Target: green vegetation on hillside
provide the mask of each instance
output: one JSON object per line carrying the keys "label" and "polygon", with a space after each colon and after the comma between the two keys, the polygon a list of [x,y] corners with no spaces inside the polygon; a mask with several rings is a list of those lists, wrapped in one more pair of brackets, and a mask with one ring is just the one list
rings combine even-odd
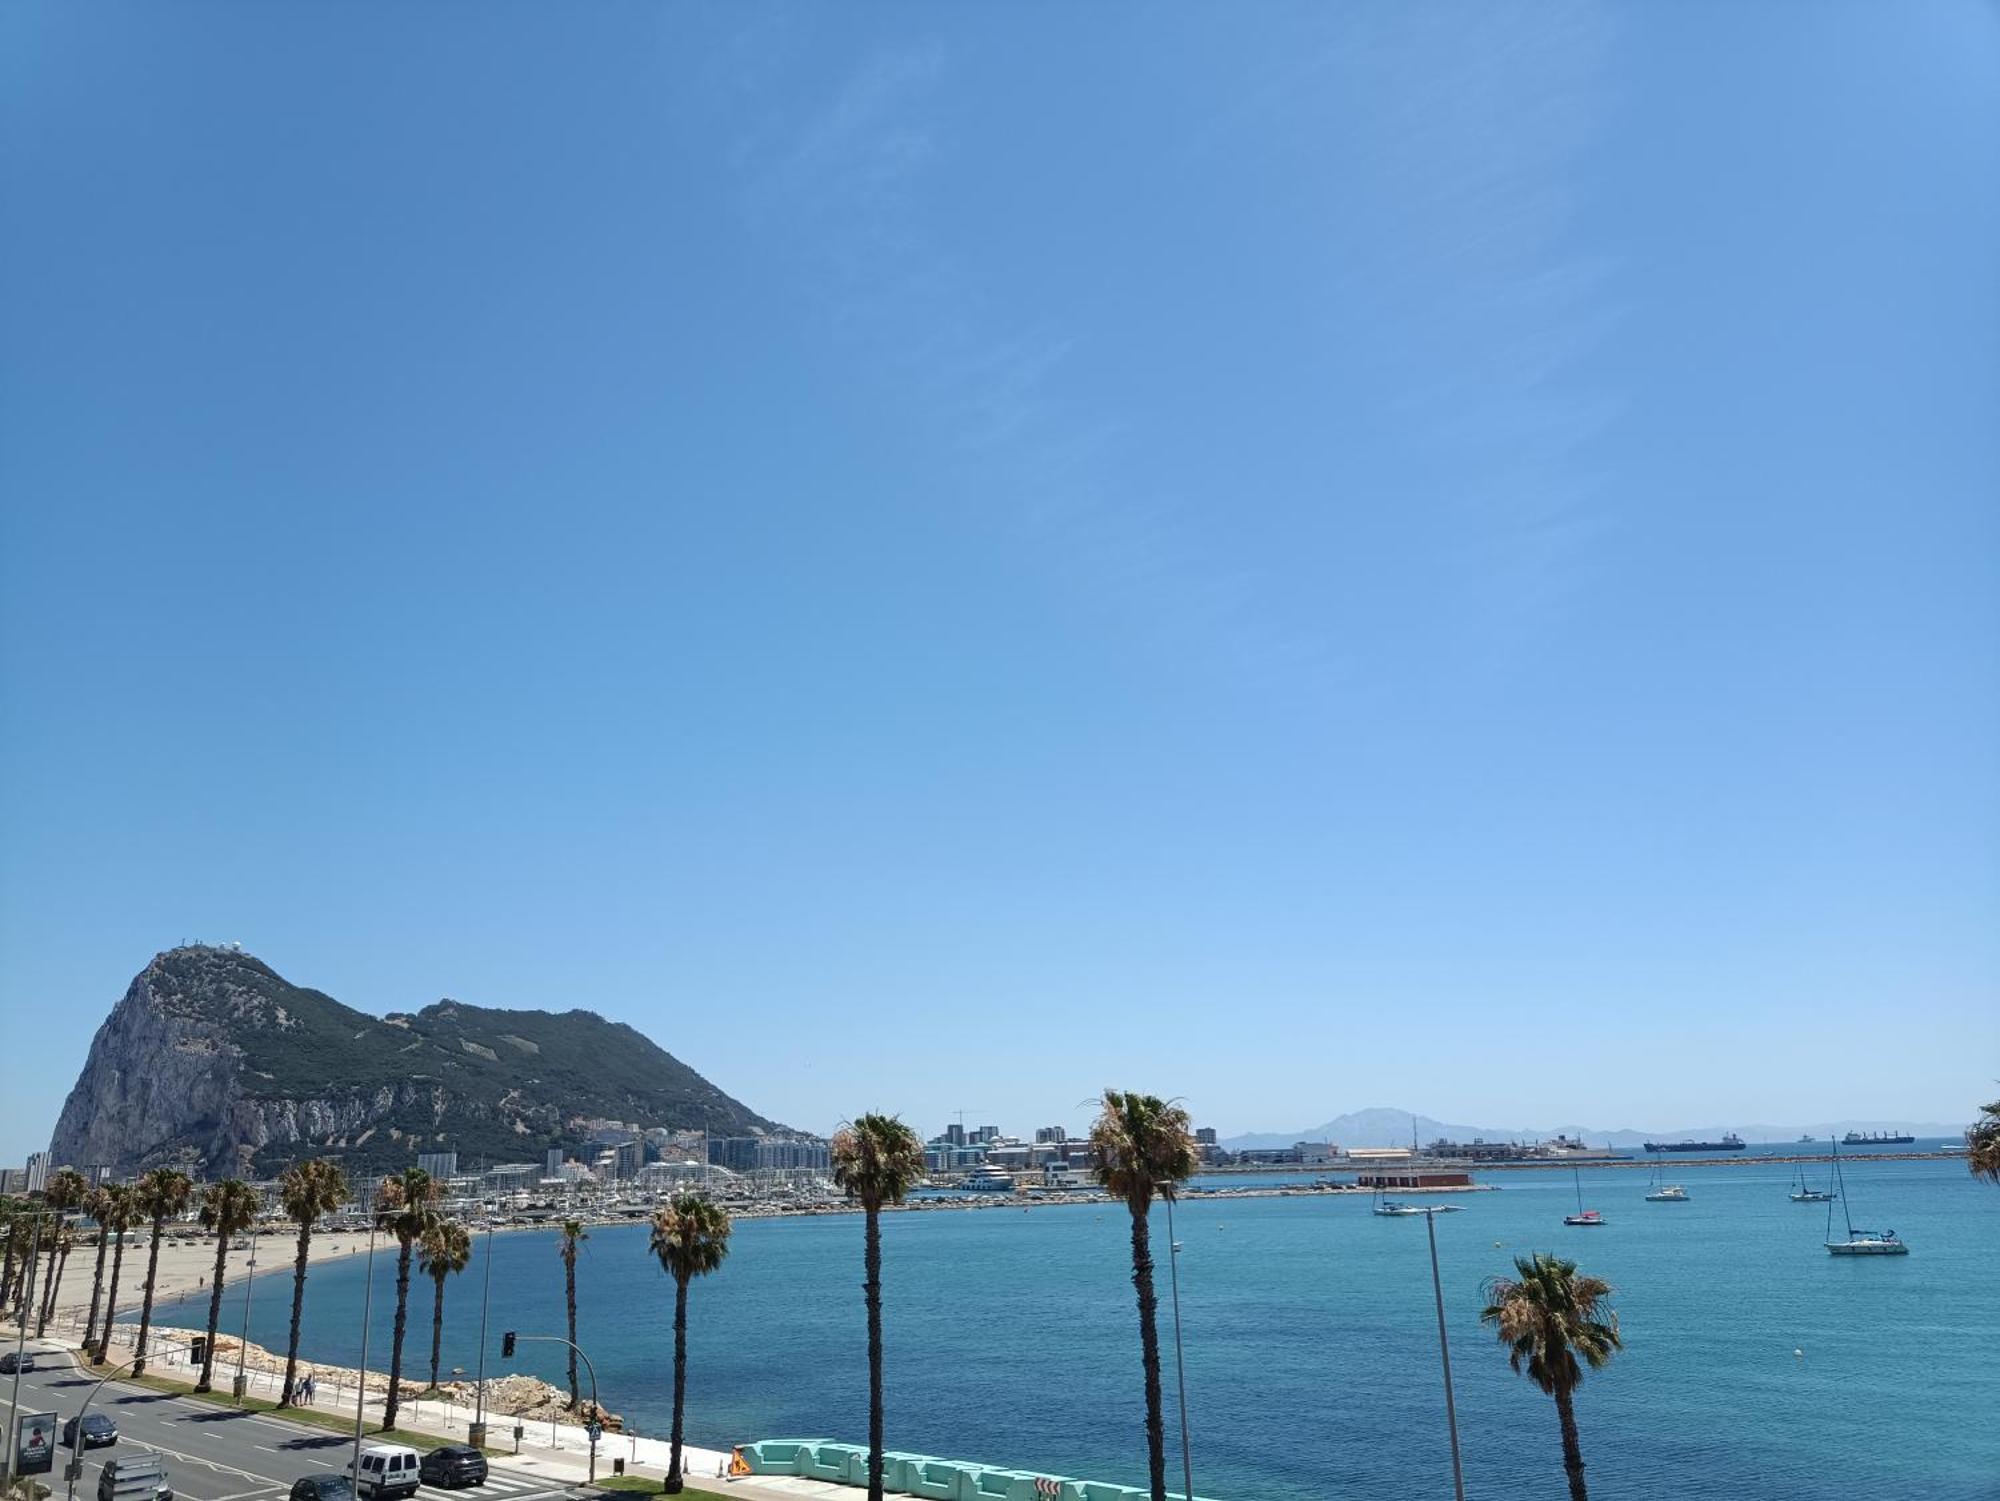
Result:
{"label": "green vegetation on hillside", "polygon": [[[351,1138],[313,1141],[311,1151],[337,1158],[353,1173],[405,1167],[419,1149],[454,1148],[467,1163],[538,1159],[546,1147],[582,1148],[579,1120],[600,1117],[679,1129],[708,1127],[720,1135],[779,1130],[634,1029],[587,1011],[505,1010],[443,1000],[413,1015],[370,1016],[315,990],[293,985],[261,961],[235,950],[199,947],[163,953],[147,973],[153,993],[167,1014],[220,1027],[242,1052],[241,1091],[250,1101],[319,1101],[369,1123]],[[256,1153],[252,1170],[273,1173],[303,1153],[296,1143],[278,1141]]]}

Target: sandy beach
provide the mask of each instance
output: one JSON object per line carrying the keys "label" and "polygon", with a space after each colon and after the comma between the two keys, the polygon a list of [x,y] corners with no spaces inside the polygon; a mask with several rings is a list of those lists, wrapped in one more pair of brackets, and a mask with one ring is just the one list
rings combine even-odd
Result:
{"label": "sandy beach", "polygon": [[[215,1247],[213,1239],[204,1236],[169,1234],[160,1247],[155,1301],[165,1302],[208,1289],[214,1273]],[[58,1291],[57,1310],[87,1310],[91,1296],[97,1248],[93,1240],[79,1239],[68,1254]],[[126,1243],[117,1300],[120,1311],[137,1309],[143,1297],[150,1232],[143,1229],[131,1232]],[[290,1228],[257,1235],[254,1245],[256,1275],[290,1271],[296,1251],[296,1231]],[[313,1236],[310,1263],[329,1261],[365,1252],[368,1241],[366,1234],[326,1231]],[[229,1252],[225,1281],[236,1284],[249,1271],[253,1252],[249,1248]],[[110,1276],[112,1249],[106,1255],[106,1279]]]}

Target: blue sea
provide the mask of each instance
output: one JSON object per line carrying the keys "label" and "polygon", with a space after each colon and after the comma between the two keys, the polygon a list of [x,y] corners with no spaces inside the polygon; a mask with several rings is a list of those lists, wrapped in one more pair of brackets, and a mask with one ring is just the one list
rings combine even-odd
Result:
{"label": "blue sea", "polygon": [[[1563,1227],[1578,1191],[1569,1173],[1504,1171],[1437,1223],[1468,1496],[1564,1495],[1555,1411],[1480,1324],[1481,1283],[1530,1250],[1557,1250],[1613,1284],[1627,1350],[1582,1387],[1576,1406],[1593,1497],[1787,1501],[1861,1495],[1971,1501],[2000,1499],[2000,1190],[1971,1180],[1962,1161],[1875,1161],[1843,1160],[1856,1222],[1898,1231],[1914,1249],[1908,1258],[1832,1258],[1822,1249],[1826,1207],[1790,1203],[1786,1164],[1664,1168],[1693,1195],[1687,1204],[1643,1203],[1648,1173],[1628,1168],[1582,1171],[1582,1199],[1609,1219],[1601,1229]],[[1450,1495],[1450,1470],[1424,1220],[1375,1218],[1362,1196],[1205,1200],[1195,1195],[1176,1208],[1195,1491],[1225,1501]],[[1141,1376],[1125,1211],[1114,1205],[1062,1205],[884,1217],[889,1446],[1136,1485],[1145,1483]],[[866,1437],[861,1220],[843,1216],[740,1222],[727,1263],[691,1296],[689,1440],[708,1446],[772,1436]],[[647,1256],[645,1227],[594,1229],[579,1268],[580,1339],[596,1362],[605,1402],[643,1433],[664,1434],[670,1414],[672,1284]],[[489,1375],[499,1374],[499,1331],[560,1332],[563,1276],[552,1232],[495,1236]],[[309,1356],[350,1366],[359,1358],[360,1258],[311,1270],[303,1339]],[[445,1364],[475,1368],[482,1267],[478,1261],[449,1287]],[[258,1280],[251,1336],[283,1350],[290,1280],[286,1272]],[[1164,1209],[1155,1207],[1171,1451],[1177,1451]],[[394,1258],[377,1254],[371,1365],[386,1366]],[[407,1366],[422,1374],[428,1352],[430,1284],[415,1281]],[[561,1348],[525,1346],[517,1368],[562,1381]],[[168,1308],[165,1322],[200,1326],[204,1304]],[[224,1327],[236,1329],[242,1304],[232,1295]]]}

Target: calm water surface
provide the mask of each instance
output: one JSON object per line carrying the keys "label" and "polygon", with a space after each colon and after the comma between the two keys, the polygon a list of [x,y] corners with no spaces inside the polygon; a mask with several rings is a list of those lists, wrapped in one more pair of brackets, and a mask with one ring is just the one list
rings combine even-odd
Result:
{"label": "calm water surface", "polygon": [[[1593,1497],[2000,1499],[2000,1192],[1971,1180],[1961,1162],[1847,1162],[1849,1198],[1860,1223],[1896,1229],[1915,1249],[1906,1259],[1833,1259],[1822,1250],[1825,1208],[1789,1202],[1787,1166],[1668,1167],[1692,1202],[1648,1205],[1643,1170],[1584,1170],[1583,1197],[1610,1220],[1599,1230],[1563,1227],[1577,1193],[1569,1174],[1494,1173],[1500,1191],[1463,1195],[1464,1212],[1437,1220],[1469,1496],[1564,1495],[1555,1413],[1479,1324],[1480,1284],[1519,1252],[1555,1248],[1613,1283],[1628,1350],[1580,1391],[1578,1410]],[[1196,1492],[1230,1501],[1315,1501],[1334,1496],[1450,1496],[1450,1477],[1424,1221],[1377,1219],[1361,1197],[1184,1202],[1177,1211]],[[885,1217],[888,1436],[892,1447],[1143,1485],[1141,1387],[1125,1213],[1114,1206],[1075,1205]],[[741,1222],[727,1264],[691,1296],[690,1441],[713,1445],[769,1436],[866,1437],[859,1217]],[[670,1411],[672,1285],[646,1255],[643,1225],[594,1230],[579,1268],[580,1339],[596,1361],[606,1403],[647,1433],[665,1433]],[[563,1319],[562,1277],[552,1232],[495,1236],[492,1331],[558,1332]],[[351,1366],[359,1357],[360,1258],[311,1271],[303,1341],[310,1356]],[[482,1265],[478,1261],[448,1289],[445,1365],[475,1366]],[[289,1279],[264,1278],[253,1299],[252,1338],[283,1350]],[[371,1365],[386,1366],[394,1258],[377,1254]],[[408,1364],[428,1362],[429,1283],[415,1281]],[[560,1348],[526,1346],[519,1368],[562,1381]],[[200,1325],[205,1305],[168,1309],[165,1322]],[[1165,1214],[1154,1210],[1165,1320]],[[1177,1444],[1167,1343],[1170,1444]],[[224,1325],[236,1329],[242,1302],[232,1295]]]}

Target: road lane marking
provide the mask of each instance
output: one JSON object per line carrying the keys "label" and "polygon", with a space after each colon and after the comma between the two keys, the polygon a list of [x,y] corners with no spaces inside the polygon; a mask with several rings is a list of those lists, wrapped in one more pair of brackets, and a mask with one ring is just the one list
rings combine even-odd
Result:
{"label": "road lane marking", "polygon": [[181,1453],[155,1444],[158,1451],[190,1464],[197,1464],[219,1473],[230,1473],[252,1480],[261,1482],[266,1486],[281,1486],[285,1483],[273,1477],[249,1471],[200,1456]]}

